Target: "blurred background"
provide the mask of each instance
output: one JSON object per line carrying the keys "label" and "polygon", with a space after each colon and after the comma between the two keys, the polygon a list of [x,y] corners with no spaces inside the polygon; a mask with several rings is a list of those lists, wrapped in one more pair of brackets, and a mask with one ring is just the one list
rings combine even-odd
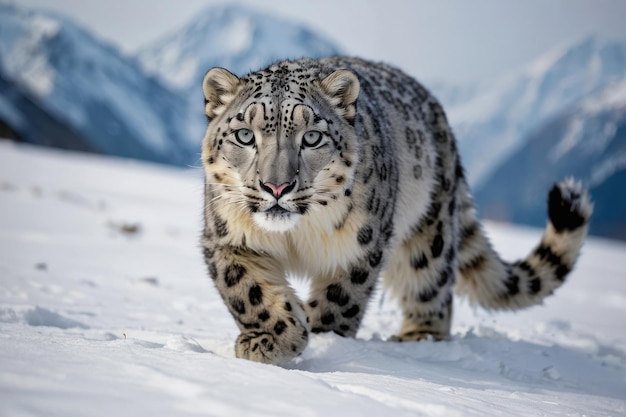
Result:
{"label": "blurred background", "polygon": [[219,65],[241,76],[279,59],[344,54],[388,62],[418,78],[443,103],[455,132],[481,215],[489,219],[543,227],[547,192],[553,182],[571,174],[589,186],[596,206],[590,233],[626,241],[626,2],[615,0],[568,0],[503,2],[495,0],[398,1],[225,1],[69,0],[24,0],[0,3],[0,138],[75,151],[90,152],[180,166],[199,166],[199,148],[205,125],[200,84],[205,71]]}

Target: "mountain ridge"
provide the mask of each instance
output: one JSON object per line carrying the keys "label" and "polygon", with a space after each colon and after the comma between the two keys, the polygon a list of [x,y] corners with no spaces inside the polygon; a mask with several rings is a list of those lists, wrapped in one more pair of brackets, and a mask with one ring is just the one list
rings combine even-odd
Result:
{"label": "mountain ridge", "polygon": [[199,141],[203,136],[206,126],[201,85],[205,73],[212,67],[219,66],[225,68],[239,76],[255,71],[281,59],[299,58],[305,56],[317,58],[340,54],[340,49],[322,36],[313,32],[304,24],[281,18],[240,5],[218,5],[208,7],[180,28],[141,48],[136,55],[138,61],[146,72],[161,80],[186,98],[185,121],[182,126],[190,143],[199,148]]}
{"label": "mountain ridge", "polygon": [[494,168],[522,145],[527,135],[544,123],[581,99],[600,90],[610,83],[626,76],[626,42],[590,36],[571,44],[550,50],[521,69],[498,79],[491,85],[487,84],[465,101],[448,107],[447,113],[456,133],[472,185],[477,186],[489,176]]}
{"label": "mountain ridge", "polygon": [[176,105],[168,109],[163,103],[175,103],[179,98],[151,78],[144,75],[134,61],[127,59],[108,43],[100,41],[83,28],[60,16],[0,4],[0,69],[10,81],[28,90],[38,101],[40,105],[85,138],[94,147],[108,154],[169,163],[181,163],[190,158],[189,150],[179,146],[178,129],[176,121]]}
{"label": "mountain ridge", "polygon": [[[202,103],[201,76],[210,66],[221,64],[198,61],[197,70],[191,78],[186,90],[168,85],[159,74],[147,72],[139,55],[131,56],[124,55],[111,44],[98,39],[87,30],[69,19],[55,13],[32,10],[8,4],[0,4],[0,70],[6,79],[29,94],[46,113],[57,118],[59,123],[83,137],[89,148],[106,154],[178,165],[196,165],[201,141],[206,125]],[[289,39],[283,45],[273,42],[267,56],[261,55],[258,47],[240,42],[239,50],[248,53],[248,57],[240,57],[239,62],[259,61],[259,65],[267,65],[282,54],[313,55],[333,54],[338,50],[329,42],[316,35],[308,29],[295,23],[286,23],[260,12],[247,12],[239,6],[220,6],[206,9],[206,14],[200,14],[181,30],[191,31],[191,39],[181,40],[195,45],[202,44],[205,33],[192,31],[214,27],[215,19],[220,20],[224,33],[219,32],[213,37],[224,40],[242,28],[241,22],[254,22],[255,33],[264,34],[265,38],[245,41],[261,42],[268,37]],[[34,126],[21,126],[26,138],[40,134]],[[9,117],[9,101],[3,103],[5,115],[0,111],[5,123]],[[187,62],[198,53],[187,51]],[[17,112],[17,103],[12,111]]]}
{"label": "mountain ridge", "polygon": [[626,189],[626,93],[626,76],[621,80],[610,83],[603,89],[579,101],[561,112],[530,133],[521,147],[495,169],[492,176],[476,189],[475,199],[482,216],[487,218],[531,225],[541,227],[545,221],[545,197],[552,183],[570,175],[588,185],[595,207],[590,224],[590,233],[613,238],[626,239],[626,196],[616,191]]}

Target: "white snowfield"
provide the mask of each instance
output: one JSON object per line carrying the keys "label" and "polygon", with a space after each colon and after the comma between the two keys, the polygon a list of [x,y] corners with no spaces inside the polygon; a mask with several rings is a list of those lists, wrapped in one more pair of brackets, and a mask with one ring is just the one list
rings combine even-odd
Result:
{"label": "white snowfield", "polygon": [[[233,344],[238,331],[207,274],[198,244],[201,229],[202,169],[181,170],[143,163],[41,149],[0,141],[0,417],[44,416],[327,416],[626,416],[626,244],[590,238],[569,281],[541,306],[517,313],[489,313],[456,299],[452,340],[444,342],[415,342],[400,344],[384,341],[400,327],[399,312],[383,291],[378,291],[356,339],[345,339],[333,334],[313,335],[303,355],[282,368],[234,358]],[[498,250],[509,260],[524,255],[539,241],[539,231],[491,224],[487,228]],[[300,291],[306,292],[305,284],[295,282]]]}

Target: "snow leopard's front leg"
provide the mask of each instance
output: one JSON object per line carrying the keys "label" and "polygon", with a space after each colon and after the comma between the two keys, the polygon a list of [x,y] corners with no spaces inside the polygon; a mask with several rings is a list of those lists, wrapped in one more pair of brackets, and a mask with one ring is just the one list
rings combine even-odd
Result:
{"label": "snow leopard's front leg", "polygon": [[237,357],[265,363],[276,364],[284,363],[300,354],[306,346],[308,335],[306,316],[301,303],[287,283],[280,263],[268,257],[238,247],[224,246],[212,246],[205,242],[204,253],[209,272],[219,292],[241,331],[236,341],[235,352]]}

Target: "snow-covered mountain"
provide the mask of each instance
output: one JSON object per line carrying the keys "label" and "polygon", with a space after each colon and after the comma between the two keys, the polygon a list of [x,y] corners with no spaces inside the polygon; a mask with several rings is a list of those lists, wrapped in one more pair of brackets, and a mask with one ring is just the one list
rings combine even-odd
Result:
{"label": "snow-covered mountain", "polygon": [[196,146],[202,136],[206,127],[206,119],[203,112],[203,101],[201,82],[208,69],[217,66],[223,67],[240,76],[268,65],[278,60],[305,57],[324,57],[338,54],[339,50],[333,43],[299,23],[238,5],[210,6],[197,15],[180,29],[158,40],[139,51],[137,56],[146,71],[157,76],[168,85],[178,91],[187,101],[187,119],[184,124],[187,128],[187,138]]}
{"label": "snow-covered mountain", "polygon": [[101,152],[83,137],[42,107],[32,95],[16,84],[8,81],[0,70],[0,122],[4,128],[0,134],[0,137],[9,138],[34,144],[55,147],[63,149],[93,152]]}
{"label": "snow-covered mountain", "polygon": [[447,114],[455,130],[471,183],[477,185],[487,180],[496,166],[522,146],[528,134],[580,100],[601,90],[609,84],[626,77],[626,43],[604,40],[597,37],[589,37],[575,44],[551,51],[518,72],[495,81],[482,92],[466,95],[467,100],[459,100],[447,108]]}
{"label": "snow-covered mountain", "polygon": [[566,176],[573,176],[589,185],[595,206],[590,230],[593,234],[626,239],[626,180],[626,76],[621,80],[610,83],[603,89],[561,112],[528,135],[521,148],[503,162],[476,192],[476,200],[483,215],[490,218],[541,226],[545,223],[545,201],[547,193],[552,183]]}
{"label": "snow-covered mountain", "polygon": [[214,66],[221,66],[238,75],[243,75],[281,59],[308,57],[320,57],[336,55],[340,50],[330,41],[297,22],[238,5],[209,6],[180,29],[144,47],[137,55],[142,65],[148,72],[156,74],[171,85],[184,90],[191,88],[200,89],[202,79],[207,70]]}
{"label": "snow-covered mountain", "polygon": [[[59,15],[2,4],[0,8],[0,74],[17,89],[32,97],[36,105],[57,119],[59,123],[85,139],[88,148],[108,154],[176,164],[195,164],[206,123],[202,105],[201,78],[211,66],[223,66],[240,73],[260,67],[278,59],[305,56],[323,56],[336,54],[338,50],[328,41],[299,24],[237,6],[215,6],[207,9],[178,31],[150,45],[136,57],[123,56],[116,48],[96,38],[85,29]],[[34,120],[24,107],[5,99],[0,107],[0,119],[7,123],[11,120]],[[21,126],[22,138],[33,143],[42,143],[37,127],[30,123]]]}
{"label": "snow-covered mountain", "polygon": [[[43,108],[84,137],[92,147],[108,154],[172,163],[190,162],[191,151],[182,144],[179,126],[181,118],[181,98],[150,77],[146,77],[137,62],[122,55],[113,47],[95,38],[87,31],[63,17],[54,14],[27,10],[2,3],[0,7],[0,70],[8,80],[31,94]],[[23,119],[30,119],[29,114],[23,114]]]}

